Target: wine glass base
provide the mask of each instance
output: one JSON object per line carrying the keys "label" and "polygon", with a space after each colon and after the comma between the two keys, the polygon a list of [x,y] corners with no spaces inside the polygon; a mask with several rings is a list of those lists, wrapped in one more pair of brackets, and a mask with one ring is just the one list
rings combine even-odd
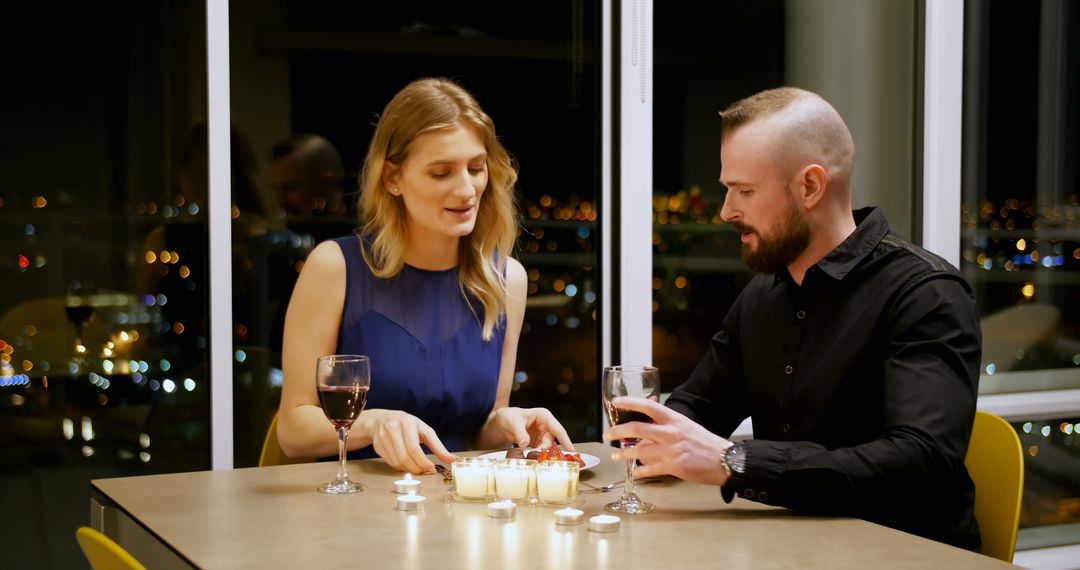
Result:
{"label": "wine glass base", "polygon": [[364,491],[365,488],[363,484],[348,480],[343,481],[333,481],[322,485],[316,488],[319,492],[327,494],[350,494]]}
{"label": "wine glass base", "polygon": [[623,498],[611,503],[605,505],[604,509],[609,512],[630,515],[636,515],[652,513],[655,509],[654,505],[643,501],[634,494],[629,498]]}

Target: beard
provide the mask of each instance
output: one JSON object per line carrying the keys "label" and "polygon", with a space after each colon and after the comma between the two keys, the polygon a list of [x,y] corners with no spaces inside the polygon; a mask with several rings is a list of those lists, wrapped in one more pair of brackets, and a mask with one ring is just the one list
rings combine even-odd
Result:
{"label": "beard", "polygon": [[742,243],[741,253],[744,263],[753,271],[766,274],[774,274],[791,263],[807,249],[810,239],[810,229],[805,219],[789,199],[787,211],[778,227],[777,235],[767,237],[752,227],[736,221],[731,224],[739,233],[749,231],[757,236],[757,249],[751,249],[749,244]]}

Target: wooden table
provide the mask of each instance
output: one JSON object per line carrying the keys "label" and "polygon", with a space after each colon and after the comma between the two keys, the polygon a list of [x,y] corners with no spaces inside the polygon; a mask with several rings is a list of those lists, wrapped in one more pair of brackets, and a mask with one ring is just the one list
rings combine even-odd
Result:
{"label": "wooden table", "polygon": [[[620,532],[599,534],[588,530],[586,525],[556,527],[552,507],[518,507],[516,518],[510,521],[488,518],[485,504],[444,502],[446,487],[439,475],[421,476],[427,507],[417,515],[398,511],[392,482],[402,476],[378,460],[350,462],[350,475],[367,486],[365,493],[327,497],[314,488],[334,476],[336,465],[325,463],[92,480],[100,497],[92,500],[91,524],[111,536],[151,568],[465,568],[713,568],[725,566],[763,568],[979,568],[1012,567],[1000,561],[856,519],[807,517],[740,499],[725,505],[717,488],[673,480],[639,485],[639,495],[658,506],[655,514],[622,518]],[[582,481],[599,485],[620,479],[625,467],[609,458],[611,447],[589,442],[577,447],[602,459],[601,464],[582,473]],[[618,490],[608,493],[582,493],[576,506],[590,516],[603,513],[603,504],[618,497]]]}

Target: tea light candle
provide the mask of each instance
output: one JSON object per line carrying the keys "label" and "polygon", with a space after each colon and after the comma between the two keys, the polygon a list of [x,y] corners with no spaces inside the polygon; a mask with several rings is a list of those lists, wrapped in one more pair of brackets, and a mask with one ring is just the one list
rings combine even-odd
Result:
{"label": "tea light candle", "polygon": [[516,513],[516,505],[511,501],[507,500],[505,501],[493,502],[488,504],[488,516],[494,518],[513,518]]}
{"label": "tea light candle", "polygon": [[615,532],[619,530],[620,521],[619,517],[608,515],[597,515],[589,518],[589,530],[596,532]]}
{"label": "tea light candle", "polygon": [[497,463],[494,470],[495,493],[498,499],[524,500],[528,498],[530,487],[530,480],[535,472],[531,467],[531,462],[512,459]]}
{"label": "tea light candle", "polygon": [[397,498],[397,506],[400,511],[417,511],[422,510],[425,500],[426,500],[424,496],[412,494],[405,494],[407,495],[402,495]]}
{"label": "tea light candle", "polygon": [[566,508],[555,511],[554,513],[557,525],[577,525],[583,523],[583,511],[578,509],[569,508]]}
{"label": "tea light candle", "polygon": [[564,471],[552,470],[546,470],[538,473],[537,483],[538,489],[538,496],[541,500],[548,501],[565,501],[567,498],[567,493],[569,486],[568,473]]}
{"label": "tea light candle", "polygon": [[577,482],[579,476],[576,463],[559,461],[544,462],[537,466],[537,497],[542,503],[551,504],[568,503],[576,497]]}
{"label": "tea light candle", "polygon": [[492,464],[488,461],[479,461],[464,459],[455,462],[452,467],[453,472],[455,493],[459,498],[470,499],[482,499],[489,495],[489,480],[491,476]]}
{"label": "tea light candle", "polygon": [[405,478],[394,482],[394,492],[400,494],[419,494],[421,487],[421,481],[412,478],[411,474],[406,473]]}

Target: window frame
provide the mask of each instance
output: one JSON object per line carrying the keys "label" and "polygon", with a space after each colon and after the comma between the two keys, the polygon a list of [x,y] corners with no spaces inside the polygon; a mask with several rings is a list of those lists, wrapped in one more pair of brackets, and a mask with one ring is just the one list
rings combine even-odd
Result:
{"label": "window frame", "polygon": [[230,124],[231,120],[229,3],[206,0],[207,49],[209,190],[208,194],[209,256],[209,326],[211,409],[211,470],[230,469],[234,466],[233,420],[232,319],[232,277]]}

